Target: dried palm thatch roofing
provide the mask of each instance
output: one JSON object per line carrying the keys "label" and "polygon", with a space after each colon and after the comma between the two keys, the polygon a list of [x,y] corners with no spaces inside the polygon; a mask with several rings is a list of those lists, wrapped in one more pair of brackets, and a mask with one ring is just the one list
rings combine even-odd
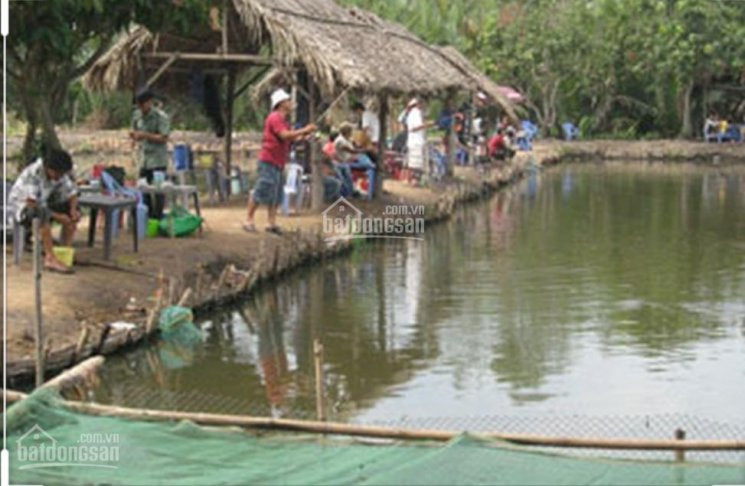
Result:
{"label": "dried palm thatch roofing", "polygon": [[[414,93],[439,94],[449,90],[483,90],[512,114],[512,104],[494,88],[495,84],[473,67],[469,61],[454,49],[429,46],[398,24],[383,20],[374,14],[355,8],[345,8],[330,0],[233,0],[232,19],[240,19],[242,34],[238,46],[231,44],[232,52],[258,52],[258,46],[271,45],[272,58],[279,67],[303,66],[325,97],[331,96],[348,89],[397,95]],[[119,41],[87,74],[85,81],[90,88],[102,90],[132,89],[135,78],[136,58],[141,53],[166,48],[158,42],[165,37],[152,34],[141,27]],[[168,51],[184,51],[185,46],[169,37]],[[216,50],[218,43],[201,42],[198,51]]]}

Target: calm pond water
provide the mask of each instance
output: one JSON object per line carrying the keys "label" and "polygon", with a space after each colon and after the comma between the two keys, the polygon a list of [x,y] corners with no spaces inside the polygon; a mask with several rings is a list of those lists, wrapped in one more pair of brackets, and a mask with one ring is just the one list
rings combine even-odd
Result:
{"label": "calm pond water", "polygon": [[424,242],[406,241],[363,245],[350,256],[297,273],[260,292],[242,306],[210,316],[199,323],[205,334],[204,342],[191,345],[163,343],[109,359],[100,385],[91,394],[97,401],[145,407],[306,417],[315,415],[312,339],[318,336],[325,346],[325,371],[332,419],[390,420],[402,417],[453,417],[508,416],[686,414],[714,420],[745,420],[745,170],[685,167],[601,164],[563,166],[532,176],[482,204],[463,209],[448,222],[429,229]]}

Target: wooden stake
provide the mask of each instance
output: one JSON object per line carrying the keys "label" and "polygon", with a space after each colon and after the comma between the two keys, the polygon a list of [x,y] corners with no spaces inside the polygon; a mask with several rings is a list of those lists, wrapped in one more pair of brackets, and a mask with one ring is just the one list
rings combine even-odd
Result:
{"label": "wooden stake", "polygon": [[314,352],[315,369],[316,389],[316,400],[317,416],[318,420],[322,422],[326,420],[325,412],[324,399],[325,392],[324,387],[323,364],[323,345],[321,344],[319,339],[315,339],[313,344]]}
{"label": "wooden stake", "polygon": [[44,361],[43,338],[42,289],[42,268],[41,239],[40,222],[39,218],[34,218],[32,222],[32,228],[34,241],[33,244],[33,268],[35,291],[35,373],[35,382],[37,387],[41,386],[44,380],[44,372],[45,368]]}
{"label": "wooden stake", "polygon": [[[675,439],[679,441],[685,441],[686,436],[686,432],[682,429],[678,428],[675,432]],[[685,450],[676,450],[675,454],[675,458],[677,462],[685,462]]]}
{"label": "wooden stake", "polygon": [[201,294],[202,280],[204,275],[204,268],[201,264],[198,269],[197,274],[194,293],[195,298],[199,303]]}
{"label": "wooden stake", "polygon": [[176,294],[176,283],[174,278],[170,278],[169,280],[168,291],[168,296],[166,300],[167,305],[172,305],[174,302]]}
{"label": "wooden stake", "polygon": [[158,295],[154,306],[151,310],[147,320],[145,328],[148,335],[153,333],[157,325],[158,317],[162,303],[162,293],[158,293]]}
{"label": "wooden stake", "polygon": [[187,288],[176,305],[183,307],[188,301],[192,293],[192,289],[191,288]]}
{"label": "wooden stake", "polygon": [[80,357],[83,352],[86,343],[90,332],[88,325],[84,324],[81,330],[80,336],[76,345],[74,356],[74,360],[76,360]]}

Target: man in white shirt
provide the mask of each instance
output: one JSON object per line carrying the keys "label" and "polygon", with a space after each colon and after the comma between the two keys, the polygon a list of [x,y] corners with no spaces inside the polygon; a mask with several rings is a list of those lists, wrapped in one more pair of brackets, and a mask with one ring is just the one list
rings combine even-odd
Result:
{"label": "man in white shirt", "polygon": [[407,106],[408,112],[405,117],[405,124],[407,128],[408,135],[407,142],[407,167],[422,174],[426,174],[428,170],[427,129],[435,124],[432,122],[425,122],[423,115],[423,103],[414,97]]}

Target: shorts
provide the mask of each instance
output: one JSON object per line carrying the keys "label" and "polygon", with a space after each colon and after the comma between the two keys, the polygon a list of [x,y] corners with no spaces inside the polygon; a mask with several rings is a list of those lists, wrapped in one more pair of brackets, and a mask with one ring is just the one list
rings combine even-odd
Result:
{"label": "shorts", "polygon": [[32,220],[37,216],[40,220],[42,225],[51,223],[53,213],[70,214],[71,210],[69,201],[65,201],[63,202],[50,203],[45,207],[25,208],[21,211],[20,224],[27,228],[31,228],[32,224]]}
{"label": "shorts", "polygon": [[259,162],[258,171],[258,179],[255,185],[253,193],[253,198],[254,202],[260,205],[273,206],[277,206],[282,203],[284,186],[284,176],[283,172],[279,167],[267,162]]}

